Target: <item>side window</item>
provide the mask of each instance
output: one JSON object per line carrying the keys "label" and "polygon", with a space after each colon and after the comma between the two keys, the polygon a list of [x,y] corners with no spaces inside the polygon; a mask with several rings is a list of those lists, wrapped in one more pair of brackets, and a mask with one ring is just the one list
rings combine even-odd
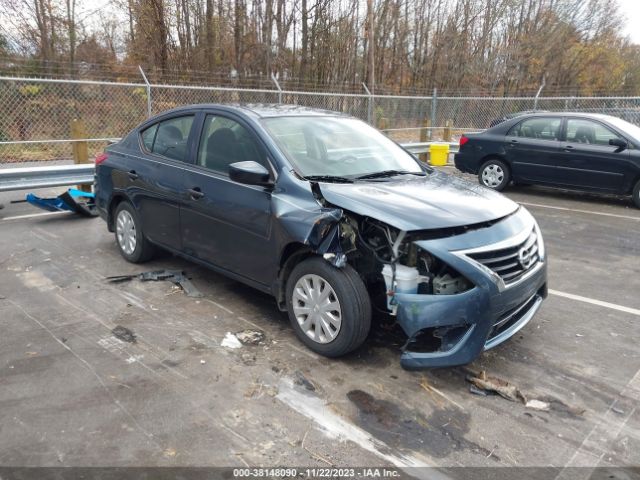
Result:
{"label": "side window", "polygon": [[560,130],[561,120],[560,118],[535,117],[523,121],[512,127],[508,134],[510,136],[520,137],[544,140],[549,140],[553,141],[558,140]]}
{"label": "side window", "polygon": [[204,124],[200,141],[198,155],[198,165],[224,174],[228,174],[229,165],[236,162],[245,161],[255,161],[269,168],[266,161],[261,154],[261,150],[249,131],[239,123],[231,119],[215,115],[207,115]]}
{"label": "side window", "polygon": [[141,133],[142,141],[144,146],[148,151],[152,151],[153,145],[158,127],[157,123],[146,129]]}
{"label": "side window", "polygon": [[150,151],[156,154],[172,159],[186,162],[188,153],[188,147],[187,143],[194,118],[193,114],[188,116],[178,117],[166,120],[152,126],[143,131],[141,135],[144,146]]}
{"label": "side window", "polygon": [[568,142],[609,146],[609,139],[618,139],[620,137],[612,131],[598,122],[582,119],[575,119],[569,118],[567,121],[567,132],[566,137]]}

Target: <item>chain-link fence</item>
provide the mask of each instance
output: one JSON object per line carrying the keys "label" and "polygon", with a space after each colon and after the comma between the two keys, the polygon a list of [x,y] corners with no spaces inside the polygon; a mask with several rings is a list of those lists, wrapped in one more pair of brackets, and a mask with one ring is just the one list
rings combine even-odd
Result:
{"label": "chain-link fence", "polygon": [[456,139],[462,132],[487,128],[492,120],[514,112],[536,109],[554,111],[575,111],[604,113],[614,115],[640,125],[640,97],[503,97],[438,97],[435,93],[431,96],[400,96],[298,91],[281,90],[275,80],[273,89],[244,89],[240,88],[105,82],[76,80],[38,79],[11,77],[0,77],[0,165],[24,165],[28,162],[67,161],[71,158],[71,122],[79,119],[84,127],[83,139],[88,140],[90,155],[98,154],[110,139],[122,136],[150,115],[181,105],[199,103],[278,103],[293,104],[344,112],[376,125],[397,141],[414,142],[427,140]]}

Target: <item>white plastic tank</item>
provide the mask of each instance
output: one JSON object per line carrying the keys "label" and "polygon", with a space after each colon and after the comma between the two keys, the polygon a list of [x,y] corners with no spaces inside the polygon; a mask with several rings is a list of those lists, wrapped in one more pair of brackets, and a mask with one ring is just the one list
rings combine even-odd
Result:
{"label": "white plastic tank", "polygon": [[[396,293],[416,294],[418,290],[418,285],[420,278],[417,268],[410,267],[398,264],[396,266],[396,274],[395,279],[396,283],[395,288],[392,284],[393,271],[391,265],[386,264],[383,268],[382,272],[388,292],[392,290]],[[391,310],[390,302],[392,297],[388,297],[388,306]]]}

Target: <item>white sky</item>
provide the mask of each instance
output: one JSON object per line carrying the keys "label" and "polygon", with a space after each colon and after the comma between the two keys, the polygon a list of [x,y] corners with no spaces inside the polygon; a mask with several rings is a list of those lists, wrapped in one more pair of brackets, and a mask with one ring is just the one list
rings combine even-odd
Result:
{"label": "white sky", "polygon": [[640,20],[640,0],[618,0],[621,11],[626,18],[626,24],[622,29],[623,33],[629,36],[632,41],[637,44],[640,44],[640,29],[638,24]]}

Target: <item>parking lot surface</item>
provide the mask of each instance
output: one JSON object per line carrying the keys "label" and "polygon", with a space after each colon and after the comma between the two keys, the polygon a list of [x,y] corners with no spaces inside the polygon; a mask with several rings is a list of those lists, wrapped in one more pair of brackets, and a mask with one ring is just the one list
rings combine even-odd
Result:
{"label": "parking lot surface", "polygon": [[[9,202],[24,196],[24,191],[2,194],[0,218],[0,466],[370,466],[494,466],[583,467],[640,465],[640,294],[640,213],[628,201],[530,187],[509,189],[505,194],[526,206],[540,223],[548,250],[550,295],[535,319],[516,336],[465,367],[416,372],[403,371],[399,365],[399,340],[382,329],[375,330],[362,348],[343,359],[323,359],[303,347],[271,297],[167,254],[141,266],[125,263],[103,221],[66,214],[45,214],[26,204]],[[466,376],[481,371],[514,384],[526,397],[549,404],[548,412],[497,396],[472,394]],[[105,277],[167,268],[186,271],[204,298],[190,298],[168,281],[108,283]],[[264,331],[265,339],[257,345],[226,346],[225,335],[247,329]],[[111,331],[119,325],[136,336],[122,341]]]}

